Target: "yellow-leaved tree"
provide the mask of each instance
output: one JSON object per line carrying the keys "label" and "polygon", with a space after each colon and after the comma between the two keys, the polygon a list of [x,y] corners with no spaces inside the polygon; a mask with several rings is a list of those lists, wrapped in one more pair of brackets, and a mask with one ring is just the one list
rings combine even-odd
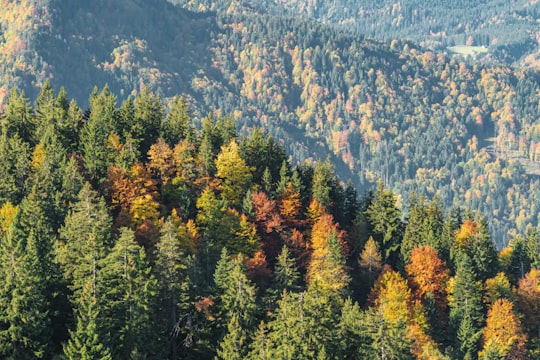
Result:
{"label": "yellow-leaved tree", "polygon": [[311,239],[312,253],[307,272],[307,277],[308,289],[317,291],[319,293],[330,296],[344,296],[346,292],[350,279],[346,269],[344,251],[340,233],[331,215],[324,213],[314,225],[312,229]]}
{"label": "yellow-leaved tree", "polygon": [[486,323],[483,332],[483,341],[484,345],[482,351],[479,352],[479,358],[484,359],[502,358],[509,359],[526,359],[526,335],[523,334],[518,316],[513,312],[513,304],[507,299],[498,299],[492,306],[488,312]]}
{"label": "yellow-leaved tree", "polygon": [[222,146],[221,151],[216,158],[215,163],[217,171],[216,176],[220,181],[221,196],[229,202],[232,206],[241,204],[245,194],[251,183],[252,175],[250,168],[246,164],[244,160],[240,156],[239,151],[239,147],[235,140],[232,140],[228,145]]}

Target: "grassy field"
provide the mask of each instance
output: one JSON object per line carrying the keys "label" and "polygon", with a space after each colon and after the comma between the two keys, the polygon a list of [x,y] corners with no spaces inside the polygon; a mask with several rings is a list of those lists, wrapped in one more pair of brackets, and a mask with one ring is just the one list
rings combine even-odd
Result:
{"label": "grassy field", "polygon": [[475,46],[460,45],[456,46],[448,47],[447,49],[452,52],[466,56],[474,56],[485,53],[488,53],[488,48],[484,46]]}

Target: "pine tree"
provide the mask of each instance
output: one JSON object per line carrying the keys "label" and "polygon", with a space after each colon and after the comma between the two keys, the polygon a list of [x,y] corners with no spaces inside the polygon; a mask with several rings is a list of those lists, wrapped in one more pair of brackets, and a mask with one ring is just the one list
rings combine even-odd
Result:
{"label": "pine tree", "polygon": [[172,99],[167,116],[161,127],[160,134],[172,148],[182,140],[192,141],[195,135],[195,130],[191,124],[190,121],[189,109],[184,98],[176,96]]}
{"label": "pine tree", "polygon": [[219,345],[220,348],[217,351],[217,358],[227,360],[240,360],[245,359],[247,352],[247,346],[248,338],[245,330],[239,322],[237,314],[233,314],[227,326],[227,333]]}
{"label": "pine tree", "polygon": [[100,323],[100,316],[97,302],[95,285],[90,278],[85,285],[78,300],[76,319],[76,329],[70,332],[70,337],[68,341],[64,346],[64,355],[66,359],[73,360],[92,360],[96,359],[109,360],[113,359],[108,348],[103,342],[103,336],[98,327],[98,323]]}
{"label": "pine tree", "polygon": [[280,295],[285,289],[288,292],[297,292],[300,288],[299,283],[300,277],[295,260],[291,256],[289,251],[286,245],[284,245],[280,254],[278,257],[277,262],[275,266],[274,276],[277,290]]}
{"label": "pine tree", "polygon": [[57,260],[61,265],[65,277],[73,294],[74,299],[78,298],[83,287],[90,278],[95,278],[101,261],[106,255],[110,246],[110,236],[112,221],[110,217],[104,200],[86,183],[81,190],[78,196],[77,202],[73,203],[63,226],[60,230],[60,235],[57,250]]}
{"label": "pine tree", "polygon": [[80,151],[83,155],[85,168],[93,184],[99,184],[105,177],[109,164],[110,154],[106,147],[107,140],[111,131],[115,130],[117,122],[116,97],[110,93],[108,86],[98,93],[96,88],[90,99],[90,115],[87,121],[81,130],[80,139]]}
{"label": "pine tree", "polygon": [[156,335],[156,318],[155,299],[157,287],[157,282],[150,272],[151,268],[147,261],[144,249],[136,242],[134,232],[126,228],[122,228],[118,239],[111,251],[103,261],[97,275],[99,281],[97,282],[98,300],[101,314],[106,321],[102,327],[103,333],[106,337],[106,341],[113,357],[128,358],[136,354],[144,358],[155,358],[160,356],[159,341]]}
{"label": "pine tree", "polygon": [[150,90],[148,86],[144,86],[135,98],[133,102],[134,107],[133,118],[133,122],[128,130],[134,138],[140,143],[140,152],[145,157],[150,147],[150,146],[156,142],[164,117],[164,110],[160,95],[154,95]]}
{"label": "pine tree", "polygon": [[394,267],[397,263],[400,246],[403,226],[401,220],[401,212],[396,206],[396,200],[394,195],[391,191],[384,189],[382,182],[379,182],[373,200],[366,211],[367,217],[374,231],[375,239],[379,239],[379,246],[382,253],[384,262],[388,263]]}
{"label": "pine tree", "polygon": [[[156,276],[159,280],[161,305],[162,331],[163,337],[168,339],[168,352],[171,359],[178,359],[178,348],[183,340],[188,339],[192,334],[194,328],[190,325],[192,316],[190,312],[190,293],[189,295],[190,280],[187,272],[190,260],[188,255],[190,251],[190,246],[183,245],[190,239],[180,239],[179,231],[173,220],[169,219],[162,227],[160,239],[156,247]],[[181,338],[185,335],[185,339]]]}
{"label": "pine tree", "polygon": [[[450,282],[448,300],[450,310],[449,321],[449,334],[451,338],[455,343],[455,348],[459,350],[459,356],[463,357],[467,354],[475,354],[478,350],[478,343],[470,340],[475,338],[475,334],[480,331],[483,320],[484,309],[482,303],[481,283],[476,278],[471,262],[468,256],[464,255],[457,265],[457,269],[455,277]],[[469,340],[465,340],[467,336]]]}
{"label": "pine tree", "polygon": [[[39,230],[30,234],[23,233],[20,225],[22,213],[21,209],[12,225],[0,240],[0,275],[3,280],[0,287],[0,357],[14,359],[35,359],[46,358],[51,355],[51,327],[50,300],[47,294],[49,282],[48,278],[51,274],[47,273],[48,267],[45,262],[50,259],[46,253],[46,242],[50,239],[43,239],[46,234]],[[41,222],[36,227],[46,225]]]}

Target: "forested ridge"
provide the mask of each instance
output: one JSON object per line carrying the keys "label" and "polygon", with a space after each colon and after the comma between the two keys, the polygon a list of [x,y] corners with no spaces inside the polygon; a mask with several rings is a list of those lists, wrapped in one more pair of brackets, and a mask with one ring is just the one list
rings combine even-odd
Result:
{"label": "forested ridge", "polygon": [[294,164],[285,150],[272,136],[256,127],[248,136],[238,136],[232,117],[210,114],[196,127],[189,107],[182,96],[167,102],[144,86],[135,96],[120,100],[107,87],[94,89],[89,98],[89,108],[83,111],[63,88],[56,93],[46,81],[34,103],[14,87],[1,119],[0,162],[0,358],[126,359],[130,358],[317,359],[449,359],[538,358],[540,249],[538,228],[529,226],[524,236],[515,235],[504,250],[497,250],[482,213],[458,206],[447,212],[439,200],[411,192],[407,204],[399,204],[397,196],[380,181],[371,190],[359,195],[352,184],[340,182],[330,159]]}
{"label": "forested ridge", "polygon": [[0,103],[6,104],[10,87],[22,88],[30,99],[35,99],[47,77],[57,92],[62,84],[84,109],[88,107],[88,96],[94,83],[101,87],[108,83],[111,90],[123,98],[136,93],[144,83],[167,101],[183,93],[197,124],[210,112],[233,116],[240,135],[247,135],[256,127],[265,128],[296,161],[326,159],[329,154],[341,180],[351,179],[360,192],[370,188],[380,179],[398,196],[400,204],[408,204],[410,191],[439,199],[447,211],[455,206],[464,206],[481,212],[486,217],[490,233],[500,249],[516,234],[524,235],[528,225],[537,226],[540,193],[538,156],[540,143],[537,120],[540,116],[538,72],[426,50],[410,42],[397,40],[381,42],[343,28],[274,12],[262,12],[259,7],[240,2],[219,3],[212,13],[201,6],[196,14],[162,0],[150,2],[130,0],[89,2],[75,5],[59,0],[44,1],[26,0],[19,3],[9,2],[1,22],[0,53],[5,55],[0,72]]}

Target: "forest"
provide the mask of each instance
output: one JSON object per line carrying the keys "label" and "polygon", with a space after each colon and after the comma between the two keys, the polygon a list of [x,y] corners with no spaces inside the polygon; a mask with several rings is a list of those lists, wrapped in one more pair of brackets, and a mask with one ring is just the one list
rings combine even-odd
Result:
{"label": "forest", "polygon": [[121,100],[106,86],[92,90],[85,110],[62,87],[57,93],[47,81],[33,102],[20,89],[12,88],[0,124],[0,357],[7,359],[493,359],[530,359],[539,357],[540,249],[538,227],[528,226],[523,235],[516,234],[500,252],[488,232],[489,222],[479,210],[459,207],[446,210],[439,198],[411,192],[405,205],[380,177],[374,186],[359,194],[352,183],[340,180],[330,159],[296,162],[268,132],[257,127],[248,135],[239,135],[232,116],[212,112],[197,124],[184,97],[178,95],[167,101],[144,85],[136,94]]}
{"label": "forest", "polygon": [[[294,163],[330,159],[340,180],[350,179],[361,194],[374,187],[379,180],[396,195],[399,206],[406,210],[412,193],[440,201],[446,213],[458,205],[483,213],[492,239],[500,250],[518,235],[525,236],[528,227],[539,225],[540,183],[540,102],[540,74],[532,68],[506,65],[494,58],[470,59],[447,53],[441,47],[424,47],[402,38],[374,40],[366,29],[352,29],[317,17],[313,10],[318,7],[319,16],[331,6],[325,2],[309,3],[304,17],[280,11],[265,3],[238,1],[174,1],[102,0],[76,4],[63,0],[23,0],[18,2],[2,1],[0,16],[0,112],[5,112],[11,88],[17,88],[34,101],[48,78],[57,93],[62,85],[83,110],[89,108],[88,95],[95,84],[101,89],[107,84],[112,92],[123,98],[136,95],[144,83],[167,104],[178,94],[182,94],[190,109],[195,128],[200,129],[207,113],[232,116],[240,137],[250,135],[255,128],[261,128],[281,145]],[[501,49],[508,45],[500,35],[520,41],[522,33],[533,39],[537,26],[530,27],[529,19],[537,17],[538,3],[517,0],[510,6],[499,1],[474,1],[435,2],[429,13],[421,13],[412,27],[421,29],[450,12],[456,16],[445,16],[444,20],[463,19],[463,28],[456,36],[475,35],[479,20],[467,21],[487,17],[485,30],[496,38]],[[405,1],[395,14],[413,15],[406,6],[426,7],[422,1]],[[365,5],[373,14],[390,13],[367,1]],[[385,34],[394,34],[389,27],[381,25],[378,31]],[[355,5],[336,0],[335,6]],[[358,17],[355,25],[369,24]],[[461,12],[473,4],[466,16]],[[528,52],[529,46],[515,46]],[[404,23],[394,28],[404,30]]]}

